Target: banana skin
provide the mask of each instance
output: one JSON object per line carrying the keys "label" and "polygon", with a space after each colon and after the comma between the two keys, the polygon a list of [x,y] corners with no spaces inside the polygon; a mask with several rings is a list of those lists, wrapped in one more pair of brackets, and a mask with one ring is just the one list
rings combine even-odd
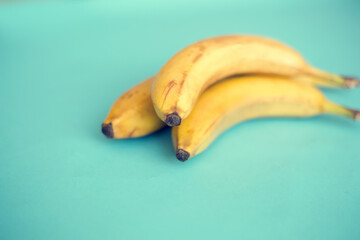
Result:
{"label": "banana skin", "polygon": [[190,158],[204,151],[216,138],[220,134],[232,126],[238,123],[255,118],[276,117],[309,117],[322,114],[332,114],[347,117],[356,120],[360,120],[360,111],[349,109],[328,101],[319,90],[307,84],[295,81],[290,81],[286,78],[274,76],[246,76],[244,77],[235,77],[216,84],[208,89],[201,95],[189,116],[183,120],[181,125],[172,128],[172,138],[176,153],[176,157],[181,161],[185,161]]}
{"label": "banana skin", "polygon": [[225,78],[241,74],[271,74],[284,76],[298,79],[305,82],[316,82],[318,86],[333,87],[344,87],[351,88],[359,85],[359,81],[352,77],[345,77],[325,72],[308,65],[299,53],[293,49],[279,42],[264,37],[240,35],[233,35],[210,38],[200,41],[185,48],[172,57],[160,70],[154,80],[151,94],[156,113],[168,126],[175,126],[180,125],[182,120],[186,118],[190,113],[198,98],[205,89],[216,82]]}
{"label": "banana skin", "polygon": [[154,132],[164,127],[166,125],[157,117],[151,99],[151,85],[154,77],[150,77],[150,78],[142,82],[129,90],[119,97],[112,106],[108,115],[104,121],[101,128],[104,135],[109,138],[121,139],[128,138],[134,138],[144,136]]}
{"label": "banana skin", "polygon": [[[101,129],[104,135],[109,138],[121,139],[141,137],[152,133],[166,126],[164,122],[160,120],[155,111],[151,99],[151,89],[152,83],[155,77],[151,77],[130,89],[122,95],[115,101],[102,125]],[[325,82],[320,82],[315,78],[307,78],[305,82],[319,86],[324,86]]]}

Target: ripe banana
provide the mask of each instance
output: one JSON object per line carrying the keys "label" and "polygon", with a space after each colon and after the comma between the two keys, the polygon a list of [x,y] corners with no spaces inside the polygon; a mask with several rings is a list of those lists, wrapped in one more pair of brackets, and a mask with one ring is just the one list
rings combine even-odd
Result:
{"label": "ripe banana", "polygon": [[343,116],[358,120],[360,119],[360,111],[353,110],[340,106],[325,99],[321,92],[310,85],[295,81],[290,81],[286,78],[273,76],[246,76],[232,78],[216,84],[212,86],[203,93],[198,100],[189,116],[183,120],[182,125],[172,128],[172,136],[177,158],[182,162],[194,156],[206,149],[217,136],[230,127],[240,122],[251,119],[265,117],[307,117],[322,114],[331,114]]}
{"label": "ripe banana", "polygon": [[[164,122],[160,120],[155,112],[151,99],[151,87],[154,77],[151,77],[126,92],[115,101],[107,117],[102,124],[102,133],[109,138],[123,139],[124,138],[132,138],[144,136],[152,133],[160,129],[165,126]],[[314,78],[308,78],[309,83],[322,86],[323,84],[318,82],[318,80]]]}
{"label": "ripe banana", "polygon": [[157,114],[167,125],[172,126],[180,125],[182,119],[186,118],[190,113],[197,99],[200,95],[207,87],[224,78],[241,74],[272,74],[296,78],[306,82],[311,78],[319,85],[338,87],[354,87],[360,83],[357,79],[349,77],[344,77],[324,72],[308,65],[298,52],[283,44],[273,40],[262,37],[239,35],[209,38],[191,45],[185,48],[172,57],[161,69],[154,80],[151,93],[154,106]]}
{"label": "ripe banana", "polygon": [[108,115],[102,125],[102,131],[105,136],[109,138],[132,138],[144,136],[162,128],[165,124],[157,117],[151,99],[151,85],[153,80],[153,76],[129,90],[117,99],[113,105]]}

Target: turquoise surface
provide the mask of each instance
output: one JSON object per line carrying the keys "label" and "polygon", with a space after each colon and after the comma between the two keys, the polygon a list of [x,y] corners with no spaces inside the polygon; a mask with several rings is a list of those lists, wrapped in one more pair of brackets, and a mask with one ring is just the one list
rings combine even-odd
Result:
{"label": "turquoise surface", "polygon": [[[0,240],[125,239],[300,239],[337,239],[360,240],[360,124],[338,117],[324,116],[307,119],[279,119],[257,120],[238,125],[222,135],[202,154],[184,163],[177,161],[173,152],[169,129],[141,139],[123,140],[110,140],[101,135],[100,126],[114,100],[127,89],[156,72],[177,51],[195,41],[212,36],[237,33],[263,35],[285,42],[300,51],[308,62],[330,72],[360,76],[360,1],[354,1],[215,1],[177,1],[172,3],[163,0],[154,2],[128,1],[100,1],[24,2],[0,4],[0,101],[1,111],[0,166]],[[323,90],[328,98],[350,107],[360,108],[360,88],[352,90]]]}

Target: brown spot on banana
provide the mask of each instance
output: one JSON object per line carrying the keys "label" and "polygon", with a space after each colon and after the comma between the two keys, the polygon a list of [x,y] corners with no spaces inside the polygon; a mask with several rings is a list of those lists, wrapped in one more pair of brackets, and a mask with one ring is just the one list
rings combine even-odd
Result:
{"label": "brown spot on banana", "polygon": [[193,64],[197,62],[200,58],[201,56],[202,58],[203,53],[202,52],[200,53],[194,58],[192,62]]}
{"label": "brown spot on banana", "polygon": [[206,47],[202,45],[199,45],[198,48],[198,53],[194,58],[192,61],[192,64],[196,63],[203,55],[204,51],[205,51]]}
{"label": "brown spot on banana", "polygon": [[124,95],[124,99],[128,99],[132,97],[133,95],[133,93],[129,92]]}
{"label": "brown spot on banana", "polygon": [[164,93],[166,91],[162,104],[161,108],[162,107],[163,107],[164,104],[171,89],[176,85],[178,84],[173,80],[169,82],[167,88],[164,89]]}
{"label": "brown spot on banana", "polygon": [[218,121],[218,119],[215,119],[206,129],[204,132],[204,134],[208,132]]}
{"label": "brown spot on banana", "polygon": [[184,84],[185,80],[185,78],[186,78],[188,73],[185,71],[182,73],[182,79],[179,84],[179,94],[181,94],[182,88]]}
{"label": "brown spot on banana", "polygon": [[136,127],[128,134],[128,138],[131,138],[133,136],[135,132],[138,128]]}
{"label": "brown spot on banana", "polygon": [[[172,107],[173,112],[169,114],[166,115],[166,119],[165,122],[168,126],[172,127],[180,125],[182,120],[178,113],[177,103],[176,101],[175,107]],[[178,90],[179,92],[179,94],[181,94],[182,88],[183,86],[188,73],[186,72],[188,71],[184,71],[182,74],[182,78],[179,84]],[[168,95],[170,91],[177,83],[173,80],[174,81],[169,82],[167,91],[164,98],[162,105],[162,108]]]}

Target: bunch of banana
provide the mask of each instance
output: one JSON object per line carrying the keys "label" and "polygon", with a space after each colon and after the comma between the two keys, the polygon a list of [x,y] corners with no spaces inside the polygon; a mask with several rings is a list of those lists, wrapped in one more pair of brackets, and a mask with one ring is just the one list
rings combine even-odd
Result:
{"label": "bunch of banana", "polygon": [[116,100],[102,126],[102,131],[108,138],[131,138],[143,136],[155,132],[166,125],[173,127],[172,136],[177,158],[182,162],[203,151],[221,133],[233,125],[246,120],[263,117],[307,117],[322,114],[333,114],[348,117],[356,120],[360,119],[360,112],[340,106],[325,99],[321,92],[312,86],[339,88],[353,88],[360,84],[360,80],[350,77],[345,77],[325,72],[308,65],[296,51],[276,41],[261,37],[237,35],[217,37],[204,40],[191,45],[185,48],[172,57],[161,69],[156,76],[150,78],[129,90]]}

